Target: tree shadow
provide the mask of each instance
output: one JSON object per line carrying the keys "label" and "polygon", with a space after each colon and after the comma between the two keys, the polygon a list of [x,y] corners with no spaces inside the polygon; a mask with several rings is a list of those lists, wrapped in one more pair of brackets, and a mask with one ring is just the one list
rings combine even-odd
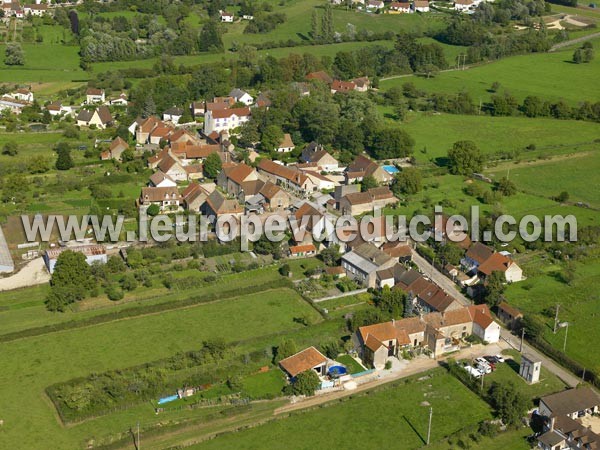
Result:
{"label": "tree shadow", "polygon": [[450,162],[449,158],[444,156],[440,156],[442,157],[437,157],[433,160],[436,165],[440,167],[448,167]]}
{"label": "tree shadow", "polygon": [[413,431],[419,438],[422,442],[424,444],[426,444],[426,440],[424,438],[420,433],[410,421],[405,415],[402,416],[404,420],[409,426]]}
{"label": "tree shadow", "polygon": [[519,374],[520,366],[514,359],[507,359],[505,363],[507,365],[515,372],[518,374]]}
{"label": "tree shadow", "polygon": [[296,33],[296,34],[301,40],[306,41],[310,41],[311,39],[309,35],[299,32]]}

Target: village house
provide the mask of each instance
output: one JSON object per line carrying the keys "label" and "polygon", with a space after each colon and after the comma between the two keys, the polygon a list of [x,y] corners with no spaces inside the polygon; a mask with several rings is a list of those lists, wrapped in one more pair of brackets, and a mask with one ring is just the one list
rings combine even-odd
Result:
{"label": "village house", "polygon": [[219,132],[224,130],[229,131],[233,130],[239,127],[249,120],[251,116],[251,111],[249,107],[242,107],[240,108],[233,108],[209,110],[206,111],[205,116],[204,133],[208,135],[214,132]]}
{"label": "village house", "polygon": [[234,199],[228,199],[222,194],[218,190],[214,190],[206,199],[204,203],[201,207],[201,213],[206,216],[214,218],[215,220],[224,215],[230,215],[238,218],[242,216],[244,212],[243,207]]}
{"label": "village house", "polygon": [[549,395],[541,398],[539,404],[538,413],[544,422],[544,433],[537,436],[538,448],[545,450],[567,450],[584,449],[588,450],[600,448],[600,435],[595,432],[596,428],[589,423],[598,420],[591,415],[598,414],[600,405],[600,397],[596,391],[589,387],[566,390],[558,393]]}
{"label": "village house", "polygon": [[169,140],[169,135],[173,132],[174,128],[170,123],[159,122],[152,130],[149,134],[148,139],[148,143],[155,145],[160,145]]}
{"label": "village house", "polygon": [[176,182],[169,176],[165,174],[159,169],[150,176],[148,185],[151,187],[173,187],[177,186]]}
{"label": "village house", "polygon": [[497,308],[497,316],[509,329],[513,329],[517,327],[520,321],[523,317],[522,312],[516,308],[510,305],[506,301],[501,301]]}
{"label": "village house", "polygon": [[393,180],[393,176],[376,163],[363,155],[358,155],[352,163],[346,168],[345,175],[346,184],[349,184],[362,181],[363,178],[367,176],[371,176],[380,184],[390,184]]}
{"label": "village house", "polygon": [[108,104],[112,106],[128,106],[129,102],[128,101],[128,97],[126,93],[122,92],[120,95],[115,98],[110,99],[108,100]]}
{"label": "village house", "polygon": [[234,15],[231,13],[223,11],[220,11],[220,14],[221,22],[226,23],[233,23],[234,21]]}
{"label": "village house", "polygon": [[246,201],[246,210],[261,213],[268,211],[279,211],[286,209],[290,206],[290,197],[288,193],[275,184],[270,181],[266,181],[262,186],[257,194]]}
{"label": "village house", "polygon": [[279,365],[291,380],[295,379],[299,374],[313,369],[320,377],[326,375],[326,367],[328,359],[314,347],[310,347],[280,361]]}
{"label": "village house", "polygon": [[202,186],[196,182],[192,182],[186,187],[182,193],[182,197],[184,206],[188,211],[193,212],[199,213],[201,209],[209,195],[209,192]]}
{"label": "village house", "polygon": [[400,241],[389,241],[391,242],[386,242],[379,248],[384,252],[397,261],[401,263],[407,263],[412,261],[412,249],[408,242]]}
{"label": "village house", "polygon": [[[237,164],[222,169],[217,178],[217,185],[230,195],[240,199],[243,202],[248,198],[257,194],[264,183],[259,180],[257,171],[253,168],[243,163]],[[261,183],[257,187],[257,181]]]}
{"label": "village house", "polygon": [[316,188],[313,182],[309,179],[307,175],[300,171],[276,163],[270,160],[264,159],[259,162],[258,171],[274,183],[295,191],[301,195],[314,191]]}
{"label": "village house", "polygon": [[46,250],[43,255],[44,262],[51,275],[53,273],[57,261],[60,254],[67,250],[82,254],[85,256],[87,264],[91,265],[98,262],[103,263],[107,263],[107,257],[106,248],[102,245],[88,245],[72,246],[53,248]]}
{"label": "village house", "polygon": [[355,90],[358,92],[364,92],[368,91],[371,85],[371,82],[368,77],[364,76],[366,77],[361,77],[353,79],[352,82],[353,82],[355,86]]}
{"label": "village house", "polygon": [[413,9],[413,11],[417,12],[421,12],[421,13],[430,11],[429,2],[428,0],[414,0],[412,5]]}
{"label": "village house", "polygon": [[455,11],[460,11],[458,12],[467,11],[470,9],[474,6],[474,2],[471,0],[455,0],[454,3],[453,7]]}
{"label": "village house", "polygon": [[111,143],[108,149],[102,152],[101,153],[101,160],[108,160],[113,159],[121,161],[121,157],[123,152],[129,148],[129,145],[122,138],[118,136]]}
{"label": "village house", "polygon": [[384,8],[384,2],[381,0],[367,0],[366,7],[367,10],[374,10],[376,11]]}
{"label": "village house", "polygon": [[465,255],[460,262],[464,269],[466,273],[477,270],[479,266],[485,262],[494,252],[493,249],[480,242],[475,242],[470,246]]}
{"label": "village house", "polygon": [[6,94],[7,97],[10,97],[14,99],[21,100],[26,102],[33,103],[34,99],[34,95],[33,94],[29,89],[24,88],[20,88],[9,94]]}
{"label": "village house", "polygon": [[289,247],[289,257],[308,257],[316,255],[317,251],[315,245],[311,243],[301,244]]}
{"label": "village house", "polygon": [[377,277],[377,271],[392,267],[397,263],[391,257],[370,243],[364,243],[354,248],[352,251],[345,253],[342,257],[342,266],[345,270],[348,277],[367,287],[376,287]]}
{"label": "village house", "polygon": [[65,114],[72,114],[73,110],[71,106],[66,106],[62,104],[63,103],[56,101],[58,102],[54,102],[50,103],[45,107],[48,111],[51,116],[59,116]]}
{"label": "village house", "polygon": [[177,210],[182,203],[182,199],[181,195],[176,187],[144,187],[141,191],[139,202],[140,207],[148,207],[153,204],[155,204],[159,206],[161,212]]}
{"label": "village house", "polygon": [[26,107],[31,106],[31,103],[18,99],[6,96],[0,98],[0,112],[8,111],[13,114],[17,115],[21,114],[22,110]]}
{"label": "village house", "polygon": [[84,109],[81,109],[79,113],[76,118],[77,124],[79,126],[84,126],[89,127],[94,126],[99,129],[104,129],[113,124],[113,119],[109,109],[103,105],[92,111]]}
{"label": "village house", "polygon": [[101,104],[105,102],[105,92],[103,89],[89,88],[88,88],[86,92],[86,99],[85,103],[89,105],[90,104]]}
{"label": "village house", "polygon": [[483,327],[488,321],[494,322],[486,304],[466,307],[443,313],[434,312],[420,316],[360,327],[352,338],[364,365],[378,369],[383,368],[390,357],[401,358],[403,350],[429,351],[435,359],[447,353],[455,351],[460,348],[461,341],[472,334],[486,340],[482,330],[488,331],[489,342],[498,342],[493,340],[496,336],[495,329],[499,337],[500,325]]}
{"label": "village house", "polygon": [[410,13],[411,11],[411,5],[409,1],[400,1],[398,2],[392,2],[389,7],[389,14]]}
{"label": "village house", "polygon": [[23,12],[25,16],[35,16],[40,17],[47,13],[48,7],[48,5],[44,3],[37,3],[35,4],[25,4],[23,7]]}
{"label": "village house", "polygon": [[179,121],[183,115],[184,112],[182,108],[176,107],[171,107],[164,111],[162,116],[164,121],[167,121],[172,123],[176,125],[180,122]]}
{"label": "village house", "polygon": [[177,181],[185,181],[188,179],[188,175],[182,162],[175,156],[167,152],[156,166],[160,171],[169,176],[172,180]]}
{"label": "village house", "polygon": [[354,82],[350,81],[346,81],[334,80],[331,84],[330,88],[331,94],[335,94],[339,92],[344,93],[353,91],[356,89],[356,85]]}
{"label": "village house", "polygon": [[480,279],[484,281],[488,277],[494,272],[500,272],[504,274],[505,281],[509,283],[518,282],[523,280],[523,272],[516,262],[514,262],[511,258],[500,253],[494,253],[478,266],[478,275]]}
{"label": "village house", "polygon": [[291,152],[295,147],[290,134],[289,133],[285,133],[282,140],[279,144],[276,149],[276,151],[280,153],[284,153]]}
{"label": "village house", "polygon": [[[304,202],[293,212],[289,219],[292,226],[292,230],[293,234],[292,239],[298,244],[308,244],[313,242],[313,236],[319,236],[326,230],[326,216],[322,213],[309,202]],[[297,231],[293,231],[295,227]]]}
{"label": "village house", "polygon": [[247,106],[249,106],[253,104],[254,103],[254,99],[250,94],[243,90],[236,88],[235,88],[230,91],[229,96],[229,97],[233,98],[236,103],[242,103]]}
{"label": "village house", "polygon": [[268,110],[271,105],[272,105],[272,102],[269,96],[268,92],[260,92],[257,98],[255,106],[259,108],[264,108]]}
{"label": "village house", "polygon": [[221,147],[219,144],[195,144],[191,142],[186,142],[182,143],[172,143],[170,147],[171,153],[179,158],[183,163],[190,164],[197,162],[203,162],[210,155],[214,153],[220,153]]}
{"label": "village house", "polygon": [[148,143],[151,134],[154,129],[159,126],[164,127],[164,123],[156,116],[151,116],[145,119],[140,117],[135,120],[128,128],[131,134],[135,135],[137,143],[142,144]]}
{"label": "village house", "polygon": [[314,185],[316,190],[322,191],[326,190],[328,191],[333,190],[338,183],[317,171],[308,170],[303,172],[309,179]]}
{"label": "village house", "polygon": [[303,149],[300,159],[306,163],[314,163],[320,170],[328,172],[334,172],[340,169],[338,160],[325,150],[323,146],[314,142],[312,142]]}
{"label": "village house", "polygon": [[356,216],[361,214],[388,206],[397,204],[399,200],[386,185],[381,187],[372,188],[364,192],[356,192],[347,194],[339,200],[339,210],[344,214]]}
{"label": "village house", "polygon": [[318,72],[313,72],[309,73],[305,76],[306,80],[310,81],[314,80],[326,83],[327,85],[331,85],[332,82],[333,84],[333,79],[330,75],[323,71],[316,71]]}

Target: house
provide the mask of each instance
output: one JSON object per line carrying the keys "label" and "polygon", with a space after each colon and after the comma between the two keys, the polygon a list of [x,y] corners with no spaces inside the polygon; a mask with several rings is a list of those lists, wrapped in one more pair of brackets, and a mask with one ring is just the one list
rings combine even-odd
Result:
{"label": "house", "polygon": [[86,92],[86,104],[100,104],[105,102],[105,92],[103,89],[89,88],[88,88]]}
{"label": "house", "polygon": [[112,106],[128,106],[129,102],[128,103],[128,98],[126,93],[122,92],[118,97],[108,100],[108,104]]}
{"label": "house", "polygon": [[106,248],[102,245],[83,245],[79,246],[53,248],[46,250],[43,256],[44,261],[48,270],[52,274],[54,271],[59,255],[65,251],[69,250],[74,252],[83,254],[85,256],[87,264],[91,265],[98,262],[101,263],[107,263],[107,255]]}
{"label": "house", "polygon": [[148,207],[153,204],[155,204],[159,206],[161,212],[172,210],[177,210],[182,203],[182,199],[181,195],[176,187],[143,187],[141,193],[139,203],[140,207]]}
{"label": "house", "polygon": [[366,77],[361,77],[353,79],[352,82],[355,86],[355,90],[358,92],[367,92],[371,85],[371,82],[368,77],[364,76]]}
{"label": "house", "polygon": [[251,111],[249,107],[243,107],[239,108],[231,108],[223,109],[207,110],[205,114],[205,119],[204,130],[205,134],[209,135],[214,132],[219,132],[225,130],[229,131],[239,127],[249,120],[251,115]]}
{"label": "house", "polygon": [[338,92],[344,93],[353,91],[356,89],[356,85],[354,82],[350,81],[345,81],[335,80],[331,83],[330,90],[332,94],[334,94]]}
{"label": "house", "polygon": [[473,0],[455,0],[453,6],[454,10],[457,11],[466,11],[470,9],[474,6],[474,4]]}
{"label": "house", "polygon": [[173,143],[170,147],[171,153],[179,158],[185,163],[200,162],[204,161],[211,153],[219,153],[221,148],[220,144],[195,144],[191,142],[185,142],[183,143]]}
{"label": "house", "polygon": [[429,2],[428,0],[414,0],[413,3],[413,11],[418,12],[428,12],[430,11]]}
{"label": "house", "polygon": [[208,191],[206,189],[196,182],[192,182],[186,187],[182,193],[182,197],[184,206],[188,211],[193,212],[200,212],[202,206],[205,202],[209,195]]}
{"label": "house", "polygon": [[25,107],[32,106],[29,102],[6,96],[0,97],[0,111],[5,112],[3,111],[9,110],[12,114],[19,115]]}
{"label": "house", "polygon": [[485,342],[492,343],[500,341],[500,325],[494,321],[488,307],[485,305],[472,305],[468,307],[473,315],[473,334],[478,336]]}
{"label": "house", "polygon": [[164,121],[167,121],[172,123],[176,125],[180,122],[179,121],[183,115],[183,109],[178,107],[171,107],[164,111],[162,116]]}
{"label": "house", "polygon": [[301,156],[301,160],[307,163],[313,163],[322,170],[328,172],[333,172],[339,170],[339,164],[338,160],[325,150],[323,146],[314,142],[312,142],[303,149]]}
{"label": "house", "polygon": [[69,106],[63,106],[61,102],[53,102],[46,105],[46,109],[47,109],[51,116],[58,116],[64,114],[71,114],[73,109]]}
{"label": "house", "polygon": [[269,96],[268,92],[261,92],[258,96],[256,100],[256,107],[269,109],[268,108],[272,105],[272,102]]}
{"label": "house", "polygon": [[566,390],[543,397],[539,401],[538,415],[544,420],[544,433],[538,435],[538,448],[545,450],[582,449],[594,449],[600,447],[600,436],[589,423],[590,416],[599,412],[600,397],[596,391],[589,387]]}
{"label": "house", "polygon": [[160,170],[152,174],[149,179],[149,186],[154,187],[176,187],[177,185],[175,181],[169,176],[164,173]]}
{"label": "house", "polygon": [[162,122],[160,122],[153,128],[148,137],[148,141],[150,144],[159,145],[164,141],[165,142],[169,140],[169,136],[173,131],[173,125]]}
{"label": "house", "polygon": [[198,101],[196,102],[192,102],[190,106],[192,117],[195,119],[199,118],[204,116],[206,109],[205,110],[206,103],[203,101]]}
{"label": "house", "polygon": [[32,92],[28,89],[24,88],[19,88],[14,92],[6,95],[9,97],[31,103],[34,101],[34,96]]}
{"label": "house", "polygon": [[353,337],[353,341],[364,364],[368,367],[379,369],[383,368],[389,357],[401,357],[403,350],[411,350],[420,351],[427,348],[436,358],[459,349],[461,341],[472,334],[478,335],[480,330],[476,324],[476,314],[492,318],[486,305],[478,305],[477,310],[468,307],[464,307],[443,313],[434,312],[418,316],[360,327]]}
{"label": "house", "polygon": [[380,187],[372,188],[364,192],[360,192],[350,193],[341,198],[339,202],[339,209],[343,214],[350,215],[359,215],[377,209],[383,208],[389,205],[395,205],[400,201],[387,186],[382,186]]}
{"label": "house", "polygon": [[523,317],[522,312],[507,303],[508,302],[503,301],[498,305],[497,312],[497,316],[508,328],[512,329],[516,327],[516,326]]}
{"label": "house", "polygon": [[35,4],[25,4],[23,7],[23,12],[25,16],[30,16],[28,15],[40,17],[47,13],[48,8],[48,4],[37,3]]}
{"label": "house", "polygon": [[[252,196],[256,195],[264,183],[258,179],[258,174],[255,169],[243,163],[227,167],[222,169],[217,178],[217,185],[222,189],[226,191],[229,195],[237,197],[242,201]],[[258,181],[260,181],[260,185],[256,186]]]}
{"label": "house", "polygon": [[226,12],[224,11],[220,11],[220,14],[221,22],[228,23],[233,23],[234,21],[234,15],[231,13]]}
{"label": "house", "polygon": [[467,273],[477,269],[483,263],[494,253],[493,249],[479,242],[474,242],[469,248],[460,263],[464,268]]}
{"label": "house", "polygon": [[326,228],[326,217],[311,204],[307,202],[304,202],[296,209],[290,217],[290,222],[292,226],[297,228],[298,233],[294,233],[293,240],[298,243],[312,243],[312,235],[320,236]]}
{"label": "house", "polygon": [[484,279],[492,274],[492,273],[497,271],[503,273],[505,280],[509,283],[523,281],[523,273],[521,268],[511,258],[500,253],[494,253],[478,266],[478,274],[482,280]]}
{"label": "house", "polygon": [[392,2],[389,7],[389,13],[393,14],[394,13],[410,13],[411,11],[411,6],[409,1],[401,1],[397,2]]}
{"label": "house", "polygon": [[379,10],[384,8],[384,2],[380,0],[368,0],[366,6],[367,10]]}
{"label": "house", "polygon": [[229,97],[233,98],[236,103],[242,103],[246,105],[247,106],[249,106],[254,103],[254,100],[252,96],[245,91],[237,88],[233,88],[229,94]]}
{"label": "house", "polygon": [[289,251],[290,257],[307,257],[316,255],[317,251],[316,247],[311,242],[306,244],[302,244],[294,246],[290,246]]}
{"label": "house", "polygon": [[393,176],[376,163],[363,155],[358,155],[352,163],[346,168],[345,175],[346,184],[350,184],[356,182],[360,182],[365,176],[371,176],[380,184],[390,184],[393,180]]}
{"label": "house", "polygon": [[80,110],[80,111],[76,118],[77,124],[79,126],[84,126],[89,127],[94,126],[99,129],[104,129],[113,124],[113,119],[108,107],[103,105],[92,111],[84,109]]}
{"label": "house", "polygon": [[139,117],[132,123],[128,129],[133,134],[134,134],[138,143],[143,144],[147,143],[149,141],[150,135],[155,128],[159,126],[164,126],[164,124],[157,116],[151,116],[145,119]]}
{"label": "house", "polygon": [[321,191],[326,190],[328,191],[333,190],[338,183],[324,175],[323,175],[317,171],[312,171],[303,171],[315,187],[315,190]]}
{"label": "house", "polygon": [[305,194],[314,191],[315,189],[314,183],[309,179],[307,175],[300,171],[276,163],[270,160],[264,159],[259,162],[258,169],[259,173],[264,175],[275,184],[277,184],[289,189],[296,191],[301,194]]}
{"label": "house", "polygon": [[318,72],[314,72],[308,73],[305,77],[305,79],[309,81],[314,80],[326,83],[327,85],[331,85],[333,83],[333,79],[330,75],[323,71],[316,71]]}
{"label": "house", "polygon": [[366,287],[376,287],[377,271],[395,266],[395,260],[375,246],[369,243],[363,243],[342,256],[342,266],[345,269],[347,277],[355,280]]}
{"label": "house", "polygon": [[295,147],[295,146],[289,133],[285,133],[282,140],[276,149],[277,152],[284,153],[291,152]]}
{"label": "house", "polygon": [[168,175],[172,180],[177,181],[185,181],[188,179],[188,175],[182,162],[175,156],[167,152],[162,158],[156,167],[166,175]]}
{"label": "house", "polygon": [[267,209],[272,211],[275,210],[280,210],[288,208],[290,204],[290,195],[278,186],[269,181],[267,181],[262,187],[259,193],[264,199],[264,203]]}
{"label": "house", "polygon": [[410,245],[406,242],[398,241],[391,241],[383,244],[380,248],[384,252],[394,259],[399,262],[404,263],[412,261],[412,249]]}
{"label": "house", "polygon": [[313,369],[320,377],[326,375],[326,366],[328,361],[326,357],[317,350],[316,348],[312,346],[282,360],[279,363],[282,370],[287,374],[290,379],[294,379],[299,374]]}
{"label": "house", "polygon": [[122,153],[129,148],[129,146],[126,141],[125,141],[118,135],[111,143],[108,149],[101,153],[101,159],[104,160],[111,160],[109,159],[121,160]]}
{"label": "house", "polygon": [[242,217],[244,210],[237,200],[232,199],[228,199],[222,194],[218,190],[214,190],[211,194],[207,196],[205,203],[202,205],[201,210],[202,214],[217,219],[221,216],[226,215],[231,215],[237,217]]}

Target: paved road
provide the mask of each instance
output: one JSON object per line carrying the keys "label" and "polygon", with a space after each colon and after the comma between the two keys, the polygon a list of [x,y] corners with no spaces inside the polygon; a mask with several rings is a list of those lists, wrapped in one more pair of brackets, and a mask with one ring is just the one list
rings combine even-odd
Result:
{"label": "paved road", "polygon": [[[550,358],[528,344],[524,341],[523,346],[523,353],[528,354],[538,359],[542,362],[542,367],[544,367],[559,378],[569,386],[572,387],[576,387],[581,380],[566,369],[559,365]],[[507,342],[518,351],[520,348],[520,338],[511,334],[508,330],[501,328],[501,338]]]}
{"label": "paved road", "polygon": [[570,40],[559,43],[555,45],[550,48],[549,52],[553,52],[562,48],[567,47],[571,45],[586,41],[597,37],[600,37],[600,32],[596,32],[598,33],[595,33],[584,36]]}
{"label": "paved road", "polygon": [[424,258],[415,251],[413,251],[412,257],[414,262],[419,268],[425,276],[429,277],[432,281],[440,287],[447,293],[455,298],[464,305],[469,305],[473,303],[463,295],[452,280],[451,280],[439,271]]}

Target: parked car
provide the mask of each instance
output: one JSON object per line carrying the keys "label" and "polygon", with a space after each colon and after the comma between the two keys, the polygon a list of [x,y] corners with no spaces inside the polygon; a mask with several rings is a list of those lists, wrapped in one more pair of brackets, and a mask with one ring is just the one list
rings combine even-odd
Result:
{"label": "parked car", "polygon": [[464,366],[465,371],[475,378],[479,378],[482,376],[482,372],[475,368],[469,365],[465,365],[467,366]]}
{"label": "parked car", "polygon": [[501,355],[495,355],[496,360],[500,363],[504,363],[505,361],[504,357]]}
{"label": "parked car", "polygon": [[483,374],[490,374],[492,371],[492,367],[488,364],[483,364],[479,363],[474,367],[478,370]]}
{"label": "parked car", "polygon": [[498,362],[496,357],[494,356],[484,356],[483,358],[487,361],[490,366],[491,366],[492,370],[495,370],[495,364]]}

